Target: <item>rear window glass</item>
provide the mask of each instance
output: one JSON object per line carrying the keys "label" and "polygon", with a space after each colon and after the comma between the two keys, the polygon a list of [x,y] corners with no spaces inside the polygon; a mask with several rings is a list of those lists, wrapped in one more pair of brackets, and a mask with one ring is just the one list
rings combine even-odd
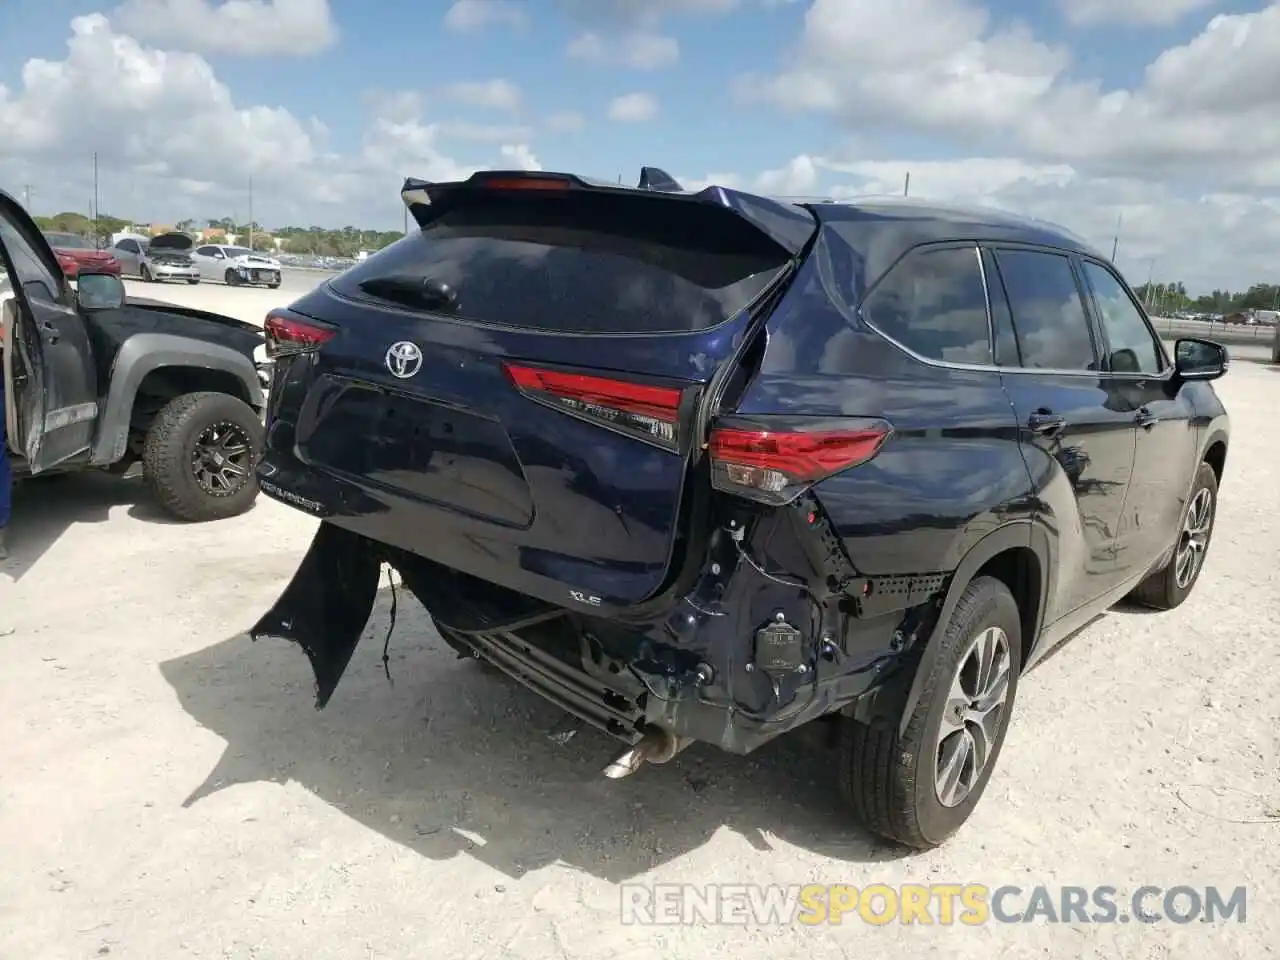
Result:
{"label": "rear window glass", "polygon": [[[427,225],[335,278],[331,284],[339,294],[364,299],[388,299],[360,286],[368,281],[397,277],[448,286],[454,302],[442,311],[462,319],[531,329],[589,333],[644,333],[700,331],[720,324],[751,304],[787,264],[787,253],[730,211],[699,203],[646,197],[597,197],[519,198],[490,196],[480,203],[455,206]],[[396,297],[396,304],[413,309],[413,304]]]}

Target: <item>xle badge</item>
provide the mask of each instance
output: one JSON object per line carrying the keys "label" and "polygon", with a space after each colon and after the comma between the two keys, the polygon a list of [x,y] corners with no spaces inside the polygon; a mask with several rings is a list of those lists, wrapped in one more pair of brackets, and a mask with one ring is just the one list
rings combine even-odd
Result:
{"label": "xle badge", "polygon": [[602,602],[600,597],[592,596],[579,591],[572,590],[569,591],[571,599],[580,603],[592,606],[599,606]]}

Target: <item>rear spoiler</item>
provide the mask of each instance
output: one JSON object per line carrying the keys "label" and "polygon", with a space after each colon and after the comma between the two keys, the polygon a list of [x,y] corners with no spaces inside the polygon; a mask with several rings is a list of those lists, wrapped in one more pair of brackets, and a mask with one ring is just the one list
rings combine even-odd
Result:
{"label": "rear spoiler", "polygon": [[419,227],[426,227],[445,208],[466,197],[477,197],[498,192],[525,191],[545,196],[569,192],[586,192],[638,201],[696,203],[728,210],[768,237],[793,257],[805,248],[817,226],[812,213],[797,205],[720,186],[711,186],[696,192],[685,191],[676,180],[658,168],[643,166],[638,186],[630,187],[566,173],[492,170],[480,171],[461,181],[435,182],[410,177],[405,179],[401,191],[402,201]]}

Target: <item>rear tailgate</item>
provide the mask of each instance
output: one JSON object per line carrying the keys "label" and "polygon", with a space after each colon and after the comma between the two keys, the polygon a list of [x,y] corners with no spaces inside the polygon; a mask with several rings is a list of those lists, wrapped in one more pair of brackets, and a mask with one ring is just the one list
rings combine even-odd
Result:
{"label": "rear tailgate", "polygon": [[677,541],[689,459],[703,439],[695,435],[698,401],[720,367],[733,357],[754,317],[751,311],[783,278],[813,227],[809,213],[779,204],[763,209],[736,195],[677,195],[604,187],[553,175],[491,174],[458,184],[417,187],[406,195],[422,228],[291,306],[294,316],[316,318],[336,330],[309,365],[306,397],[298,403],[293,450],[310,468],[357,485],[379,508],[334,522],[468,573],[557,604],[620,605],[638,603],[661,588]]}

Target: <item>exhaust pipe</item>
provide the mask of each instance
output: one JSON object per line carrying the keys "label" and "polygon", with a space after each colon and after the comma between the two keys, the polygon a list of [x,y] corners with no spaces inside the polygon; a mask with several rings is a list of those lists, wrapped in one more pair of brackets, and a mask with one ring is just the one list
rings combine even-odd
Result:
{"label": "exhaust pipe", "polygon": [[668,730],[655,726],[650,726],[640,741],[625,750],[606,767],[604,774],[607,779],[620,779],[631,775],[646,763],[662,764],[671,760],[693,742],[691,738],[678,738]]}

